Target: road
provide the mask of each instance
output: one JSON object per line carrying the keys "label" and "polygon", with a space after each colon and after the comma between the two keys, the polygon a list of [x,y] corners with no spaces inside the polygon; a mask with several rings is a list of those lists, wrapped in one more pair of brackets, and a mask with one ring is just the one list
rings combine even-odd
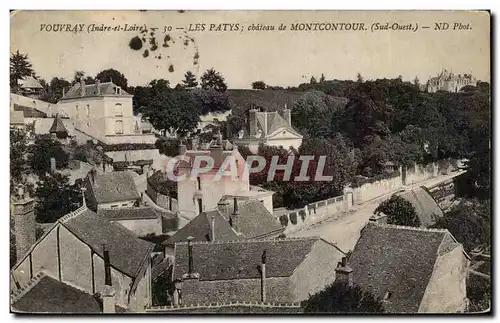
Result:
{"label": "road", "polygon": [[[377,206],[383,201],[391,196],[396,190],[372,200],[367,201],[362,204],[354,206],[352,210],[342,215],[336,215],[326,219],[308,228],[289,234],[290,237],[321,236],[320,237],[337,245],[340,249],[346,252],[353,249],[360,235],[360,231],[365,225]],[[432,186],[457,176],[464,171],[443,175],[404,187],[401,189],[412,190],[421,186]]]}

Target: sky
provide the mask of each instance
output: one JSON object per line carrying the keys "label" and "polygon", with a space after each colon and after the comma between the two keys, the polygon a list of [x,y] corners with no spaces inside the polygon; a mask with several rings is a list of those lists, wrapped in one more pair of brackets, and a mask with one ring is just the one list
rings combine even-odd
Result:
{"label": "sky", "polygon": [[[365,79],[394,78],[401,74],[404,80],[410,81],[417,77],[423,82],[445,68],[457,74],[471,73],[482,81],[490,81],[490,16],[484,12],[444,11],[186,11],[182,13],[174,11],[19,11],[11,14],[11,53],[17,50],[28,55],[38,76],[50,81],[52,77],[62,77],[71,80],[75,71],[82,70],[88,75],[95,75],[103,69],[112,68],[119,70],[127,77],[129,85],[144,85],[153,79],[165,78],[175,85],[181,81],[185,72],[190,70],[199,78],[204,71],[213,67],[223,75],[229,88],[250,88],[253,81],[262,80],[269,85],[294,86],[324,74],[327,79],[355,79],[359,72]],[[291,25],[296,23],[363,23],[366,30],[291,31]],[[148,32],[142,35],[139,31],[88,31],[92,24],[123,28],[127,25],[146,25]],[[374,23],[404,26],[418,27],[418,31],[398,30],[370,31]],[[75,28],[75,24],[83,26],[82,32],[62,31],[49,31],[56,24],[68,24],[70,29]],[[146,42],[141,50],[132,50],[129,45],[131,39],[136,36],[145,37]],[[153,34],[159,48],[144,57],[144,49],[149,47],[151,28],[157,28]],[[247,30],[253,26],[274,26],[274,31]],[[449,30],[434,30],[435,23],[449,23]],[[197,24],[204,24],[205,30],[193,31]],[[172,39],[163,47],[165,35]],[[216,28],[226,23],[226,31]],[[277,30],[282,23],[288,30]],[[462,30],[453,30],[454,25],[461,26]],[[200,58],[194,60],[196,52]],[[425,30],[421,26],[431,26]]]}

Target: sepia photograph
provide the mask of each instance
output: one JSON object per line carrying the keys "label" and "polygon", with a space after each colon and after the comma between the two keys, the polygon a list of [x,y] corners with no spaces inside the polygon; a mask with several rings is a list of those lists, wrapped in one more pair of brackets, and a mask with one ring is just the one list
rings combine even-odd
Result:
{"label": "sepia photograph", "polygon": [[492,177],[491,12],[487,10],[408,10],[402,11],[292,10],[10,10],[10,226],[10,312],[14,314],[141,314],[145,315],[212,314],[307,315],[492,314]]}

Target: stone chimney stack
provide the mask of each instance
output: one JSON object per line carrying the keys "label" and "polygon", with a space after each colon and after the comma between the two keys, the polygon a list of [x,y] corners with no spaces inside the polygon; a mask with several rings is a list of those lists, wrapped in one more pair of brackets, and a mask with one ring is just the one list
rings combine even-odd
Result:
{"label": "stone chimney stack", "polygon": [[80,96],[83,97],[85,96],[85,82],[82,78],[80,81],[80,87],[81,91],[80,92]]}
{"label": "stone chimney stack", "polygon": [[223,149],[221,137],[223,137],[218,135],[216,137],[216,144],[209,147],[210,152],[210,156],[213,158],[214,162],[214,167],[218,167],[222,165],[223,161]]}
{"label": "stone chimney stack", "polygon": [[264,250],[262,255],[261,262],[261,299],[262,303],[265,303],[266,301],[266,250]]}
{"label": "stone chimney stack", "polygon": [[249,110],[249,116],[248,120],[249,126],[249,136],[255,136],[257,133],[257,110],[253,108]]}
{"label": "stone chimney stack", "polygon": [[352,268],[348,266],[346,257],[342,257],[342,259],[340,263],[338,263],[336,270],[335,268],[336,276],[335,280],[337,281],[341,281],[346,282],[349,286],[353,286],[353,270]]}
{"label": "stone chimney stack", "polygon": [[288,124],[290,127],[291,125],[291,110],[286,107],[286,103],[285,105],[285,109],[283,111],[283,117]]}
{"label": "stone chimney stack", "polygon": [[237,232],[239,233],[239,214],[237,198],[235,196],[234,201],[234,207],[233,212],[230,217],[230,224],[233,229]]}
{"label": "stone chimney stack", "polygon": [[97,95],[101,95],[100,88],[100,80],[98,79],[95,80]]}
{"label": "stone chimney stack", "polygon": [[215,216],[212,215],[211,220],[211,241],[215,241],[216,240],[215,233]]}
{"label": "stone chimney stack", "polygon": [[13,204],[13,228],[15,232],[16,246],[16,255],[18,261],[27,253],[29,249],[36,241],[36,234],[34,208],[34,200],[25,192],[24,187],[20,186],[18,189],[18,196]]}
{"label": "stone chimney stack", "polygon": [[53,157],[51,157],[50,160],[50,171],[53,175],[56,171],[56,159]]}
{"label": "stone chimney stack", "polygon": [[102,295],[103,305],[103,313],[115,313],[116,311],[115,289],[111,286],[105,285],[103,289]]}

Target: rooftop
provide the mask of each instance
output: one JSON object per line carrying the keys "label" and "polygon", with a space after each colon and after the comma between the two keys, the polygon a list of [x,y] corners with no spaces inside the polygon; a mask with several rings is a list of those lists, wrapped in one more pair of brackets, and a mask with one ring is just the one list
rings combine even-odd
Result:
{"label": "rooftop", "polygon": [[[127,96],[131,97],[132,96],[123,89],[112,82],[99,83],[100,93],[99,95],[98,92],[97,84],[88,84],[83,87],[84,91],[84,97],[105,96]],[[81,95],[82,87],[80,83],[78,83],[71,87],[61,100],[79,98],[83,97]]]}
{"label": "rooftop", "polygon": [[[308,255],[315,243],[321,240],[317,237],[265,240],[252,240],[221,242],[193,242],[193,261],[194,271],[200,275],[200,281],[231,280],[260,278],[259,266],[260,266],[263,252],[266,251],[266,271],[267,277],[289,277]],[[188,272],[188,244],[183,242],[175,244],[175,260],[173,278],[180,279]]]}
{"label": "rooftop", "polygon": [[443,217],[443,213],[442,211],[432,196],[423,188],[420,187],[415,189],[395,194],[399,196],[410,202],[414,206],[416,213],[420,221],[421,226],[428,227],[435,224],[437,218]]}
{"label": "rooftop", "polygon": [[42,85],[33,77],[31,76],[27,77],[25,79],[19,80],[19,83],[23,89],[43,89]]}
{"label": "rooftop", "polygon": [[405,312],[416,313],[419,307],[430,278],[433,272],[435,263],[438,255],[448,252],[459,245],[447,230],[435,229],[426,229],[401,226],[376,224],[369,222],[362,230],[361,235],[349,259],[349,264],[353,271],[353,281],[364,289],[370,291],[377,297],[383,298],[389,291],[391,298],[384,305],[387,312],[400,313]]}
{"label": "rooftop", "polygon": [[153,219],[158,218],[164,214],[149,206],[141,206],[137,207],[127,208],[105,209],[99,209],[97,212],[98,215],[103,217],[109,220],[123,220],[146,219]]}
{"label": "rooftop", "polygon": [[34,277],[25,287],[12,295],[11,303],[12,311],[16,312],[35,313],[62,313],[66,314],[75,313],[102,313],[100,303],[91,295],[79,289],[68,285],[41,272]]}
{"label": "rooftop", "polygon": [[114,171],[116,172],[104,173],[95,173],[93,182],[91,173],[87,176],[91,185],[93,195],[98,203],[106,203],[129,200],[139,199],[140,197],[136,187],[134,179],[131,173],[127,171]]}

